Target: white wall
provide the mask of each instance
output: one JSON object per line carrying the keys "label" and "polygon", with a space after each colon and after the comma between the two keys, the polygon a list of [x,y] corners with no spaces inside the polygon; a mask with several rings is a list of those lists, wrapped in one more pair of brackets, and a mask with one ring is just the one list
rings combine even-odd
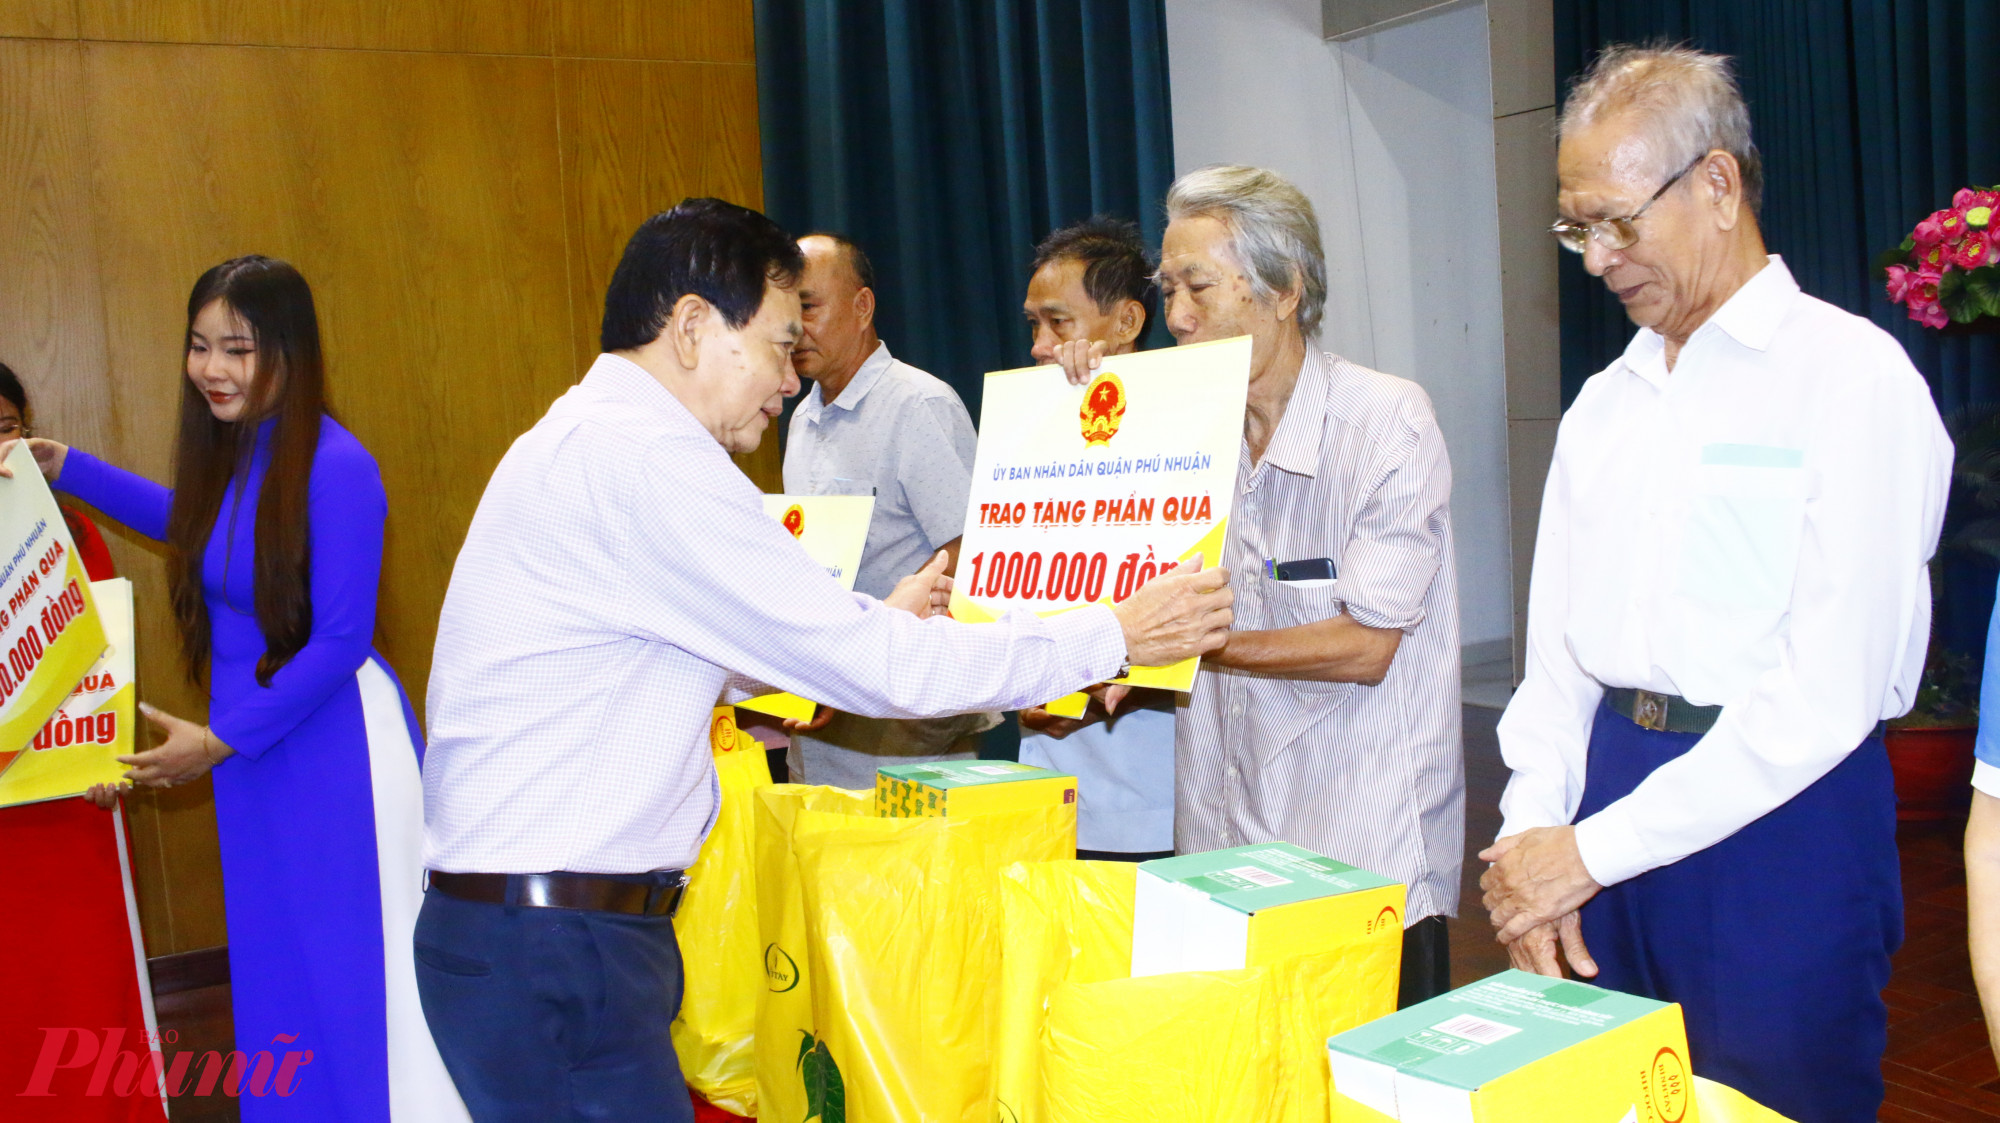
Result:
{"label": "white wall", "polygon": [[1507,421],[1487,16],[1484,3],[1470,3],[1339,43],[1323,41],[1320,0],[1166,0],[1177,171],[1220,162],[1266,165],[1286,175],[1312,198],[1321,221],[1329,269],[1329,299],[1321,343],[1351,360],[1420,382],[1432,398],[1451,455],[1454,477],[1453,510],[1464,644],[1507,640],[1513,627],[1507,472]]}

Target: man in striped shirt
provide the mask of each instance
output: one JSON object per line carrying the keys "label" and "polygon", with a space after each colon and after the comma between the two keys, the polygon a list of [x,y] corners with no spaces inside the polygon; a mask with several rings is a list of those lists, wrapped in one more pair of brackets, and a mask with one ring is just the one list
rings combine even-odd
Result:
{"label": "man in striped shirt", "polygon": [[[1416,385],[1310,348],[1325,301],[1325,268],[1316,216],[1304,193],[1270,170],[1216,165],[1184,175],[1169,190],[1159,281],[1166,325],[1179,344],[1251,335],[1253,356],[1235,507],[1224,559],[1236,597],[1234,629],[1223,649],[1207,657],[1177,724],[1175,847],[1181,854],[1279,839],[1397,878],[1409,886],[1400,1002],[1408,1005],[1450,988],[1445,917],[1455,915],[1463,847],[1463,761],[1459,701],[1458,615],[1449,510],[1450,464],[1426,394]],[[1102,348],[1066,343],[1059,357],[1074,379],[1085,377]]]}

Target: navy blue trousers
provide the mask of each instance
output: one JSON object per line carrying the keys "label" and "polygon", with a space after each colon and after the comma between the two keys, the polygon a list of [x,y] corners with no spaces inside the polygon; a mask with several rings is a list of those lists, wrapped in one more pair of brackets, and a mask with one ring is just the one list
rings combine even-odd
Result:
{"label": "navy blue trousers", "polygon": [[668,1031],[682,999],[682,964],[671,919],[580,910],[528,908],[466,901],[428,890],[415,930],[415,953],[421,1005],[443,1060],[476,1123],[567,1123],[571,1121],[653,1121],[691,1123],[694,1111]]}
{"label": "navy blue trousers", "polygon": [[[1892,775],[1880,736],[1871,736],[1824,777],[1792,800],[1706,850],[1603,890],[1580,911],[1585,940],[1600,969],[1597,984],[1683,1005],[1694,1071],[1731,1086],[1798,1123],[1873,1123],[1883,1096],[1881,1062],[1887,1039],[1887,1010],[1881,996],[1903,928]],[[1649,731],[1604,706],[1595,715],[1579,821],[1631,791],[1656,768],[1688,751],[1700,736]]]}

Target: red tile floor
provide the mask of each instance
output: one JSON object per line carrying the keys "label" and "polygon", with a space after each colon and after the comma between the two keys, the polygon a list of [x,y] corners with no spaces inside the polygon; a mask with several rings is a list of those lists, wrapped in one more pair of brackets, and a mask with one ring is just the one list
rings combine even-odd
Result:
{"label": "red tile floor", "polygon": [[[1966,950],[1962,820],[1905,824],[1899,836],[1905,893],[1907,935],[1886,994],[1891,1013],[1890,1043],[1883,1067],[1889,1090],[1879,1118],[1886,1123],[2000,1123],[2000,1073],[1987,1046]],[[1498,829],[1497,803],[1507,775],[1493,732],[1500,711],[1469,706],[1464,710],[1467,763],[1467,852],[1461,918],[1452,925],[1453,982],[1459,986],[1505,968],[1508,960],[1492,941],[1477,889],[1478,862],[1472,857]],[[162,1028],[179,1028],[183,1048],[229,1048],[228,983],[164,994],[158,1006]],[[173,1106],[176,1120],[234,1120],[236,1104],[218,1096],[205,1102],[180,1098]],[[737,1117],[700,1104],[699,1123],[733,1123]]]}
{"label": "red tile floor", "polygon": [[2000,1121],[2000,1080],[1973,985],[1966,940],[1966,895],[1962,854],[1963,819],[1903,824],[1899,832],[1905,900],[1907,940],[1895,959],[1891,982],[1885,994],[1890,1010],[1889,1046],[1883,1065],[1888,1097],[1879,1117],[1887,1123]]}

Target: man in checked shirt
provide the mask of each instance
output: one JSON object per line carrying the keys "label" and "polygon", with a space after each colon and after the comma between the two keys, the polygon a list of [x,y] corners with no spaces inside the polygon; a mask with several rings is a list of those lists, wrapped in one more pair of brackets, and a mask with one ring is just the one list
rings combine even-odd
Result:
{"label": "man in checked shirt", "polygon": [[[1235,506],[1224,555],[1236,596],[1234,627],[1223,649],[1207,656],[1176,728],[1175,848],[1180,854],[1280,839],[1401,880],[1409,889],[1399,1004],[1408,1005],[1450,989],[1445,918],[1456,913],[1463,844],[1463,759],[1459,689],[1459,627],[1449,510],[1450,470],[1442,437],[1422,388],[1312,348],[1326,297],[1325,266],[1313,205],[1294,185],[1267,169],[1217,165],[1183,175],[1170,189],[1158,282],[1166,326],[1180,344],[1250,335],[1254,351]],[[1079,341],[1063,344],[1057,356],[1074,382],[1086,381],[1104,346]]]}

